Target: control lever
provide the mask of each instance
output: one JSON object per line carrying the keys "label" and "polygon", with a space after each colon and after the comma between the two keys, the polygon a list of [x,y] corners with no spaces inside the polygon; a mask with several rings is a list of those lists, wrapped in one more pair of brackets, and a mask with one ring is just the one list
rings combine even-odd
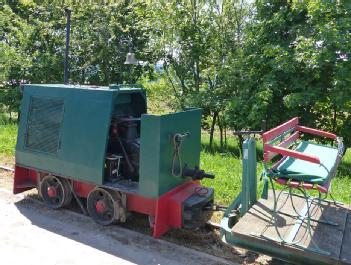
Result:
{"label": "control lever", "polygon": [[257,135],[255,134],[260,135],[262,135],[266,130],[267,125],[266,120],[262,120],[261,126],[261,130],[248,130],[234,131],[233,134],[237,136],[250,135]]}
{"label": "control lever", "polygon": [[232,133],[237,136],[246,135],[254,134],[254,135],[256,134],[261,135],[263,132],[263,130],[257,131],[252,130],[249,130],[245,131],[236,131]]}

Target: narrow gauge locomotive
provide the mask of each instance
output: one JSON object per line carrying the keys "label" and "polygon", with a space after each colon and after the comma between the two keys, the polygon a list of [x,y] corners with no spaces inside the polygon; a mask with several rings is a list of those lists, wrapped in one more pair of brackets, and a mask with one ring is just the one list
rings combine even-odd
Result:
{"label": "narrow gauge locomotive", "polygon": [[116,222],[126,222],[131,212],[138,212],[149,216],[150,224],[153,228],[153,237],[159,237],[172,228],[193,228],[197,226],[203,210],[213,204],[213,189],[201,186],[199,182],[203,177],[214,178],[199,168],[201,128],[201,110],[195,109],[164,115],[147,115],[145,90],[136,86],[112,85],[108,87],[41,84],[24,86],[16,150],[16,160],[13,193],[19,193],[36,187],[46,206],[56,209],[69,205],[74,197],[83,211],[88,213],[99,224],[106,225]]}

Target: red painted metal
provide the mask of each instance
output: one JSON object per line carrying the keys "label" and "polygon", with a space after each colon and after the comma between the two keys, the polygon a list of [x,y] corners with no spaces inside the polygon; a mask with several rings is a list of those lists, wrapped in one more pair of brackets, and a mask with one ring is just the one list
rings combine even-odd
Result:
{"label": "red painted metal", "polygon": [[158,238],[172,228],[182,228],[182,203],[199,189],[200,186],[198,180],[193,182],[188,182],[181,185],[168,192],[160,197],[157,201],[156,207],[155,222],[153,234],[154,238]]}
{"label": "red painted metal", "polygon": [[86,198],[88,197],[88,195],[92,189],[93,190],[96,186],[96,185],[84,182],[73,180],[73,186],[74,190],[79,197]]}
{"label": "red painted metal", "polygon": [[[300,159],[311,162],[313,163],[320,164],[320,159],[316,156],[302,153],[297,151],[284,148],[275,146],[272,146],[268,144],[265,144],[264,147],[265,153],[266,151],[280,154],[286,156],[293,157],[299,159]],[[264,161],[267,162],[266,157],[264,157]]]}
{"label": "red painted metal", "polygon": [[[158,198],[148,198],[135,194],[127,194],[127,207],[128,211],[133,211],[148,215],[155,218],[153,234],[154,237],[158,238],[172,228],[182,228],[182,205],[185,200],[195,193],[204,193],[206,188],[201,186],[198,181],[191,181],[178,186],[172,190],[163,195]],[[36,187],[39,173],[34,170],[29,169],[18,166],[15,167],[14,189],[14,193],[18,193]],[[75,180],[73,180],[73,187],[76,193],[80,197],[87,198],[90,191],[96,187],[95,185]],[[96,206],[97,211],[100,212],[104,210],[103,205],[98,202]],[[52,195],[54,191],[49,186],[48,195],[52,190]]]}
{"label": "red painted metal", "polygon": [[[300,134],[299,132],[295,132],[292,134],[278,145],[278,147],[282,147],[284,148],[289,147],[292,143],[298,139],[299,139]],[[264,157],[265,161],[269,161],[273,159],[277,154],[277,153],[270,152],[265,150],[264,155]]]}
{"label": "red painted metal", "polygon": [[153,216],[155,216],[157,199],[149,198],[134,194],[127,194],[127,210],[136,212]]}
{"label": "red painted metal", "polygon": [[328,132],[320,130],[307,127],[298,125],[296,126],[296,130],[302,132],[311,134],[325,137],[328,138],[335,139],[338,137],[335,134]]}
{"label": "red painted metal", "polygon": [[274,180],[281,185],[288,185],[292,188],[296,188],[300,187],[306,190],[310,190],[314,188],[314,185],[311,183],[305,182],[293,181],[283,178],[279,178]]}
{"label": "red painted metal", "polygon": [[286,185],[288,181],[288,180],[283,178],[282,178],[275,179],[276,182],[281,185]]}
{"label": "red painted metal", "polygon": [[290,129],[294,128],[298,125],[299,121],[298,117],[296,117],[284,123],[279,126],[272,129],[262,134],[262,138],[264,143],[265,143],[275,138]]}
{"label": "red painted metal", "polygon": [[57,196],[57,192],[55,187],[54,186],[50,186],[49,188],[48,186],[47,192],[48,196],[52,198],[56,197]]}
{"label": "red painted metal", "polygon": [[301,186],[302,186],[302,188],[306,190],[310,190],[314,188],[314,185],[312,183],[304,182],[303,182]]}
{"label": "red painted metal", "polygon": [[[274,164],[273,165],[271,168],[273,169],[277,169],[278,166],[284,161],[286,157],[283,157]],[[264,161],[267,161],[265,159],[265,155],[264,157]]]}
{"label": "red painted metal", "polygon": [[319,185],[318,184],[316,189],[320,192],[323,193],[324,193],[324,194],[328,192],[329,188],[329,184],[325,186]]}
{"label": "red painted metal", "polygon": [[300,187],[300,182],[291,180],[291,181],[288,182],[289,187],[294,188],[296,188]]}
{"label": "red painted metal", "polygon": [[13,193],[15,194],[23,192],[27,190],[29,190],[36,187],[37,185],[37,173],[35,170],[29,169],[16,165],[15,168],[14,174],[14,178]]}
{"label": "red painted metal", "polygon": [[106,210],[106,206],[104,201],[103,200],[99,200],[96,204],[95,206],[96,210],[98,213],[102,213]]}

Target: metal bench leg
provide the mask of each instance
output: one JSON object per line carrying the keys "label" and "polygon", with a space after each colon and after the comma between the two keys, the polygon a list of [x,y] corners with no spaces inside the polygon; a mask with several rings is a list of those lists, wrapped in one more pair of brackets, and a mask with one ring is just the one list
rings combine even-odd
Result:
{"label": "metal bench leg", "polygon": [[[311,217],[311,209],[313,201],[304,189],[298,188],[302,193],[304,195],[302,196],[306,201],[305,207],[300,214],[294,205],[292,196],[294,196],[291,188],[289,188],[288,196],[291,200],[292,206],[297,216],[291,215],[291,217],[297,217],[297,221],[296,221],[294,226],[287,238],[284,238],[281,234],[278,228],[277,217],[279,212],[278,207],[278,200],[281,194],[284,190],[280,191],[279,195],[277,195],[273,181],[271,177],[270,179],[273,195],[274,203],[272,211],[272,216],[270,222],[274,227],[278,238],[274,238],[269,236],[264,235],[266,229],[256,236],[285,245],[290,245],[301,249],[305,249],[320,254],[326,255],[330,255],[330,252],[320,249],[316,243],[313,238],[311,222],[313,220]],[[300,239],[295,240],[296,235],[304,221],[306,221],[306,230],[304,234]],[[299,243],[306,237],[304,236],[309,236],[311,240],[312,247],[306,247]],[[286,203],[284,201],[283,205]]]}
{"label": "metal bench leg", "polygon": [[[333,200],[326,199],[327,196],[326,196],[320,200],[323,202],[332,203],[334,204],[334,205],[339,207],[340,206],[344,205],[345,204],[339,201],[335,200],[334,196],[329,191],[328,195],[329,194],[332,199]],[[317,200],[316,199],[315,197],[308,194],[308,197],[311,199]],[[301,197],[303,198],[303,196],[299,194],[294,194],[294,196]]]}
{"label": "metal bench leg", "polygon": [[[329,220],[328,219],[324,217],[322,213],[323,213],[322,202],[326,200],[322,199],[322,195],[321,192],[319,192],[317,200],[317,209],[319,209],[321,213],[320,221],[319,219],[318,222],[330,225],[336,226],[340,225],[339,224]],[[336,206],[338,205],[334,202],[334,203]]]}
{"label": "metal bench leg", "polygon": [[[325,218],[321,216],[321,217],[322,218],[318,219],[313,218],[313,215],[317,212],[318,208],[321,212],[322,214],[322,202],[321,195],[320,191],[319,194],[318,198],[312,197],[304,190],[301,188],[297,188],[303,193],[305,193],[308,199],[311,203],[311,206],[308,208],[311,210],[310,213],[310,220],[316,222],[325,224],[329,225],[338,226],[338,224],[334,222],[330,221]],[[299,195],[292,192],[292,188],[289,189],[289,194],[291,202],[293,209],[297,215],[297,216],[292,215],[288,215],[292,217],[297,217],[305,219],[307,217],[302,217],[298,212],[294,204],[293,197]],[[312,210],[312,204],[317,198],[316,209],[313,213]],[[304,198],[306,197],[304,196],[298,196]]]}
{"label": "metal bench leg", "polygon": [[[317,244],[313,238],[311,221],[313,221],[312,215],[311,214],[313,201],[305,190],[301,188],[297,188],[303,195],[302,197],[305,199],[306,203],[304,208],[301,213],[298,212],[294,204],[293,199],[294,193],[293,195],[292,189],[289,189],[290,194],[289,195],[291,200],[292,206],[295,212],[298,216],[298,220],[292,230],[289,236],[288,237],[288,241],[293,245],[300,248],[315,252],[319,254],[328,255],[330,255],[330,252],[322,250]],[[299,240],[294,240],[295,237],[299,229],[305,220],[306,222],[306,230]],[[304,236],[309,236],[312,244],[312,247],[306,247],[300,244],[301,240],[306,237]]]}
{"label": "metal bench leg", "polygon": [[269,178],[272,189],[274,200],[273,204],[272,215],[270,221],[274,227],[276,232],[279,239],[277,239],[270,237],[264,235],[264,233],[266,230],[266,229],[264,230],[258,235],[257,236],[264,238],[268,240],[275,241],[282,244],[286,243],[286,242],[279,231],[277,224],[277,201],[279,198],[281,193],[281,191],[277,198],[277,196],[276,192],[272,178]]}

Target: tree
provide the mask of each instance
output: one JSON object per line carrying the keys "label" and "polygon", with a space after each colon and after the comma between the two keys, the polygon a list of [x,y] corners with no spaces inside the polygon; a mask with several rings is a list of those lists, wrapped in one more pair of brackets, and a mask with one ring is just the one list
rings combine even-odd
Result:
{"label": "tree", "polygon": [[20,99],[21,97],[19,87],[19,83],[24,82],[24,79],[29,76],[28,69],[31,64],[31,60],[28,54],[23,49],[27,44],[29,32],[31,31],[31,26],[29,25],[7,5],[0,4],[0,27],[2,30],[0,37],[0,107],[9,114],[10,122],[12,119],[12,113],[18,112]]}
{"label": "tree", "polygon": [[204,117],[211,116],[210,133],[210,147],[212,142],[215,125],[219,123],[222,134],[225,121],[221,116],[233,85],[225,82],[228,69],[228,58],[235,57],[242,44],[242,30],[244,26],[248,8],[242,1],[201,1],[194,0],[190,1],[159,1],[148,6],[148,18],[149,28],[153,29],[153,34],[149,44],[154,52],[154,59],[163,61],[164,70],[177,103],[176,107],[181,109],[187,106],[195,106],[203,108]]}
{"label": "tree", "polygon": [[234,121],[231,126],[243,128],[247,127],[256,128],[260,126],[261,120],[267,120],[268,126],[272,127],[289,118],[296,115],[301,117],[303,123],[315,127],[332,131],[346,136],[348,145],[350,133],[343,128],[350,128],[350,78],[351,74],[349,61],[350,51],[350,37],[349,30],[351,19],[349,15],[351,5],[342,1],[335,3],[328,1],[295,1],[281,0],[279,1],[256,1],[257,13],[246,34],[246,40],[243,51],[243,68],[244,76],[239,93],[231,101],[229,112]]}
{"label": "tree", "polygon": [[[1,102],[9,112],[18,111],[19,101],[19,84],[24,82],[37,83],[63,83],[63,63],[65,44],[65,28],[66,20],[63,3],[40,1],[9,1],[8,4],[0,3],[0,79],[2,89],[0,95]],[[129,47],[126,43],[130,42],[139,59],[143,60],[147,57],[144,52],[148,39],[147,29],[141,21],[144,15],[144,4],[130,1],[119,1],[115,4],[109,4],[101,5],[97,3],[86,4],[79,2],[71,3],[72,15],[72,32],[71,36],[70,59],[71,83],[102,85],[108,85],[112,83],[135,83],[140,76],[151,68],[147,64],[134,67],[123,64]],[[12,98],[18,101],[13,103]]]}

